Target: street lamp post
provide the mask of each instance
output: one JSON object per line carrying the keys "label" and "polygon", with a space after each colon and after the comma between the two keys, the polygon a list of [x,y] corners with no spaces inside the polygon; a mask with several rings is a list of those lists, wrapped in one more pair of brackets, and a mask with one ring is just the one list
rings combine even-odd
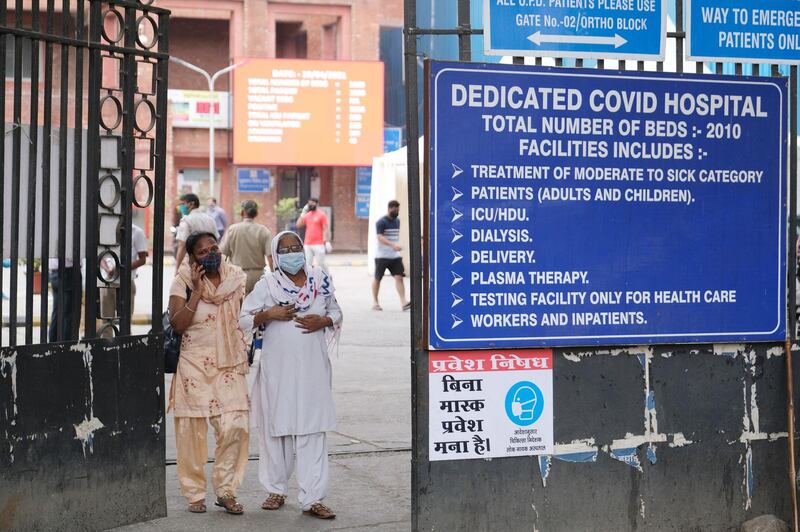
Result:
{"label": "street lamp post", "polygon": [[245,64],[245,61],[230,65],[212,74],[205,70],[189,62],[171,55],[170,60],[205,77],[207,81],[211,100],[210,109],[209,132],[209,168],[210,190],[210,196],[215,198],[215,120],[216,116],[215,99],[215,83],[219,77]]}

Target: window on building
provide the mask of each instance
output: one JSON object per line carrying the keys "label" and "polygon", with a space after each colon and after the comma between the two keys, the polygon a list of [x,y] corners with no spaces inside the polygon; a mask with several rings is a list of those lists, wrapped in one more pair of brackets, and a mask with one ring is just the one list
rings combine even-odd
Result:
{"label": "window on building", "polygon": [[177,175],[177,186],[178,194],[193,193],[198,195],[202,202],[209,197],[219,197],[221,177],[221,173],[218,167],[215,171],[215,192],[212,194],[210,190],[209,171],[207,166],[200,168],[180,168]]}
{"label": "window on building", "polygon": [[334,60],[338,58],[338,43],[339,25],[338,22],[336,23],[327,24],[322,26],[321,55],[321,59],[326,60]]}
{"label": "window on building", "polygon": [[29,80],[31,77],[31,58],[32,44],[29,39],[16,39],[10,35],[6,35],[6,52],[5,75],[5,79],[13,79],[15,70],[15,42],[22,47],[22,63],[21,70],[22,78]]}
{"label": "window on building", "polygon": [[276,58],[299,59],[303,59],[307,58],[307,53],[308,41],[307,32],[302,22],[276,22]]}

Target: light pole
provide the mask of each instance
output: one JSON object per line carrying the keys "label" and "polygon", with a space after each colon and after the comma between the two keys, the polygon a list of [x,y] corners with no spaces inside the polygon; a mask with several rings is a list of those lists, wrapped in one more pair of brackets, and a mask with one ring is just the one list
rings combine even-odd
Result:
{"label": "light pole", "polygon": [[215,197],[215,120],[216,116],[215,99],[215,83],[219,77],[245,64],[245,61],[230,65],[212,74],[205,70],[193,64],[171,55],[170,60],[195,72],[205,77],[207,81],[211,100],[210,109],[209,132],[209,168],[210,190],[210,197]]}

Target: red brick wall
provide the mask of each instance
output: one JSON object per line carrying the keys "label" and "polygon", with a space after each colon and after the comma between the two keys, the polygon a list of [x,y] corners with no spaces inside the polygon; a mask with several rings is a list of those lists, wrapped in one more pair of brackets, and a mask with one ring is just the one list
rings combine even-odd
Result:
{"label": "red brick wall", "polygon": [[[169,37],[170,55],[182,59],[202,68],[212,74],[230,64],[231,56],[229,49],[229,21],[220,20],[188,19],[174,18],[170,20]],[[198,90],[208,90],[208,84],[205,78],[201,75],[175,63],[170,63],[169,87],[175,89]],[[216,83],[216,90],[229,91],[229,76],[221,76]]]}

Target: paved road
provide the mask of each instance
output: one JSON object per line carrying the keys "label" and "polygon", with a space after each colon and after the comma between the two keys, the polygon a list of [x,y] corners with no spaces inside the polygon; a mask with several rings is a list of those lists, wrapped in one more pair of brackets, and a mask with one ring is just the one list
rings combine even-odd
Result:
{"label": "paved road", "polygon": [[[399,531],[410,529],[410,426],[409,313],[402,311],[392,283],[384,281],[381,312],[371,311],[370,281],[363,256],[336,256],[331,269],[339,300],[345,315],[339,358],[334,360],[334,393],[339,423],[338,431],[330,434],[331,472],[331,493],[326,502],[339,514],[336,520],[325,522],[302,516],[296,502],[296,492],[292,491],[286,505],[279,511],[270,513],[259,509],[265,495],[257,480],[256,441],[251,441],[251,460],[239,496],[247,512],[242,516],[228,516],[212,507],[211,491],[208,499],[209,513],[204,515],[189,514],[179,493],[174,464],[166,467],[168,517],[153,522],[126,527],[118,530],[250,530],[263,527],[276,531],[361,530]],[[173,419],[167,416],[167,457],[170,464],[175,458]],[[172,274],[172,267],[166,267],[167,278]]]}

